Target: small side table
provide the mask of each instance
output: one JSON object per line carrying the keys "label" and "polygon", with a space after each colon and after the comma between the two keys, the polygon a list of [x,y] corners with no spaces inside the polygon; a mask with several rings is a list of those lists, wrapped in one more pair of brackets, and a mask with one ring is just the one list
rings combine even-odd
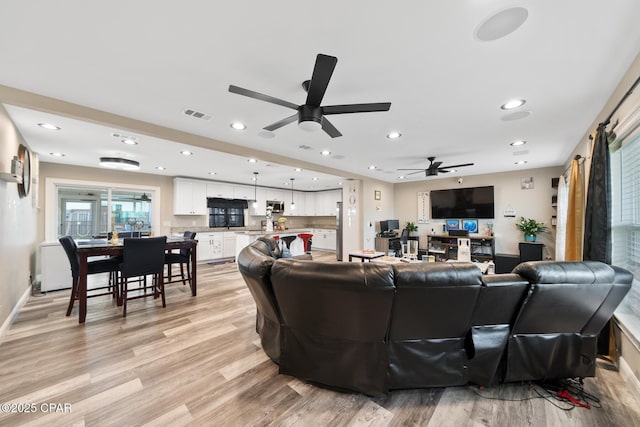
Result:
{"label": "small side table", "polygon": [[369,260],[382,257],[386,255],[384,252],[379,252],[365,253],[361,251],[354,251],[356,252],[351,252],[347,255],[349,255],[349,262],[353,262],[353,258],[360,258],[361,262],[365,262],[365,260],[371,261]]}

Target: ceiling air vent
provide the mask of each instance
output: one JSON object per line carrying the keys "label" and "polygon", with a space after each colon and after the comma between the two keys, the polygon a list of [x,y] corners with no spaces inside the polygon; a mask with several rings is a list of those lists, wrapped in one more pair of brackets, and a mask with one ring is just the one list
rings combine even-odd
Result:
{"label": "ceiling air vent", "polygon": [[199,119],[205,120],[209,120],[211,119],[211,115],[192,109],[188,108],[184,110],[184,114]]}
{"label": "ceiling air vent", "polygon": [[311,146],[305,145],[300,145],[298,148],[305,150],[308,150],[312,148]]}
{"label": "ceiling air vent", "polygon": [[120,133],[115,133],[115,132],[111,134],[114,137],[123,140],[129,140],[138,141],[138,137],[128,135]]}

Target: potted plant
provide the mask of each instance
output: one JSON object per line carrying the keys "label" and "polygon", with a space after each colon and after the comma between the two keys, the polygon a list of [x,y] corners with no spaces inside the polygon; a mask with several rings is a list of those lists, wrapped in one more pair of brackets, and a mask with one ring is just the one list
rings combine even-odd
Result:
{"label": "potted plant", "polygon": [[519,222],[515,224],[517,228],[524,233],[524,241],[535,242],[538,234],[544,232],[548,231],[548,227],[544,223],[538,222],[534,219],[530,218],[526,219],[523,217],[521,217]]}
{"label": "potted plant", "polygon": [[414,235],[416,234],[418,230],[418,226],[413,222],[410,221],[406,223],[405,228],[408,230],[410,235]]}

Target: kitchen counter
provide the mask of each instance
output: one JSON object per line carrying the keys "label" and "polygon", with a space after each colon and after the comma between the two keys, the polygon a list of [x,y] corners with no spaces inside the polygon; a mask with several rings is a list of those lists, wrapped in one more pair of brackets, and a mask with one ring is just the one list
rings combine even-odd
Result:
{"label": "kitchen counter", "polygon": [[310,227],[308,228],[298,228],[282,230],[276,230],[268,232],[261,230],[237,231],[236,234],[255,236],[268,236],[279,235],[296,234],[304,232],[309,232],[315,227]]}

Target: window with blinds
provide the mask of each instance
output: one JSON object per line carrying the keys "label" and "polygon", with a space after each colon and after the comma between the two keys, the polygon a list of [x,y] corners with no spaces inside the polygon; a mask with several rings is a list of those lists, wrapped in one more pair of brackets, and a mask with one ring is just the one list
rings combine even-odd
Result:
{"label": "window with blinds", "polygon": [[616,312],[618,319],[626,326],[636,339],[640,341],[640,284],[638,280],[640,276],[640,166],[640,132],[623,142],[621,147],[611,153],[612,212],[612,264],[628,269],[635,277],[631,291],[625,298]]}

